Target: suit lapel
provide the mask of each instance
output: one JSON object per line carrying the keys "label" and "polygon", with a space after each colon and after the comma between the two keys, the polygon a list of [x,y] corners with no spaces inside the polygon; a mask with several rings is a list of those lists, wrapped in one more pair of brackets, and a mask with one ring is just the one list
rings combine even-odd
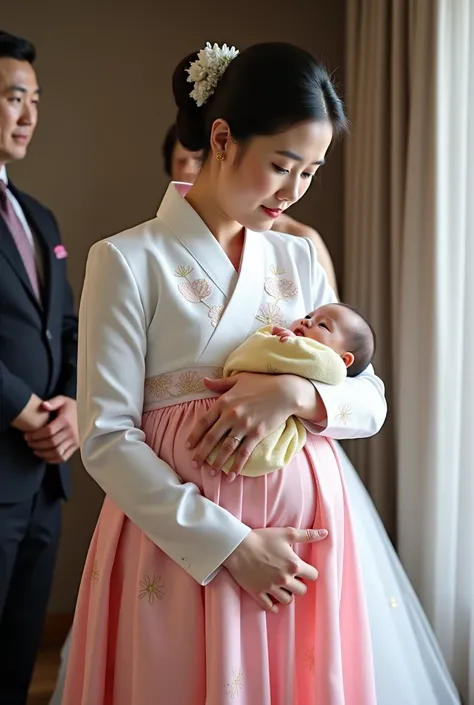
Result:
{"label": "suit lapel", "polygon": [[17,275],[23,286],[24,286],[33,302],[40,310],[42,308],[33,290],[32,286],[21,257],[12,235],[3,218],[0,215],[0,248],[9,263]]}

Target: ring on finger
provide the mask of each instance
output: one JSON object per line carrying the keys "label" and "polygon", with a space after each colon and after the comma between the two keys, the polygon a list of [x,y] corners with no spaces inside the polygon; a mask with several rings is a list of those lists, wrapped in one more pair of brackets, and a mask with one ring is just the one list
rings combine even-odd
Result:
{"label": "ring on finger", "polygon": [[236,436],[233,436],[229,435],[228,437],[232,440],[236,441],[238,444],[242,443],[243,440],[244,439]]}

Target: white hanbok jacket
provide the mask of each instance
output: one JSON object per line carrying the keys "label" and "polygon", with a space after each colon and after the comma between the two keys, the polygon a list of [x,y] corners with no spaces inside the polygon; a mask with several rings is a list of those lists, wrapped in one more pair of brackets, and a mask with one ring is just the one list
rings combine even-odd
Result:
{"label": "white hanbok jacket", "polygon": [[[82,458],[88,472],[119,507],[152,541],[203,585],[212,579],[221,565],[251,530],[226,510],[201,495],[193,483],[182,483],[172,468],[147,445],[141,426],[142,411],[213,395],[203,388],[202,377],[219,374],[228,354],[264,324],[286,325],[321,305],[336,300],[310,240],[274,233],[246,232],[240,271],[237,273],[211,232],[184,198],[178,185],[171,184],[154,219],[95,244],[89,253],[79,319],[78,408]],[[378,432],[387,414],[383,385],[370,366],[364,373],[337,386],[314,383],[327,409],[327,424],[324,429],[305,423],[309,431],[337,439],[367,437]]]}

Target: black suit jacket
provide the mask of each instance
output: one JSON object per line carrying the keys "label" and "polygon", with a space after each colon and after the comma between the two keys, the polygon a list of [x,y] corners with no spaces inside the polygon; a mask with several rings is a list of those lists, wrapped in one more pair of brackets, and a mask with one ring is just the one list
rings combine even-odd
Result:
{"label": "black suit jacket", "polygon": [[47,471],[49,484],[58,495],[67,498],[70,484],[69,472],[66,464],[47,467],[45,462],[35,456],[26,443],[21,432],[11,427],[11,422],[23,409],[33,392],[44,400],[60,394],[75,398],[77,363],[77,322],[71,289],[67,279],[66,260],[56,257],[55,247],[61,244],[59,229],[53,213],[27,194],[19,191],[10,183],[9,188],[19,202],[36,238],[44,274],[44,291],[42,307],[36,298],[21,258],[8,228],[0,215],[0,502],[18,502],[29,499],[38,489]]}

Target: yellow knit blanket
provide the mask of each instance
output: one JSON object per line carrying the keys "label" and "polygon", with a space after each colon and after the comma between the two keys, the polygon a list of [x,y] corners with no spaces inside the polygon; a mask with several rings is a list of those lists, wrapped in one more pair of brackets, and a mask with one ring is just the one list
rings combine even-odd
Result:
{"label": "yellow knit blanket", "polygon": [[[229,356],[224,367],[224,378],[242,372],[278,374],[294,374],[313,381],[334,385],[342,383],[346,377],[347,371],[342,358],[330,348],[311,339],[303,337],[291,337],[283,343],[278,336],[272,334],[273,326],[265,326],[252,335],[233,352]],[[306,441],[306,431],[302,423],[296,417],[291,417],[257,445],[240,474],[251,477],[257,477],[285,467],[303,447]],[[236,456],[232,455],[223,468],[224,472],[228,473]],[[213,463],[221,446],[219,443],[209,457],[208,462]]]}

